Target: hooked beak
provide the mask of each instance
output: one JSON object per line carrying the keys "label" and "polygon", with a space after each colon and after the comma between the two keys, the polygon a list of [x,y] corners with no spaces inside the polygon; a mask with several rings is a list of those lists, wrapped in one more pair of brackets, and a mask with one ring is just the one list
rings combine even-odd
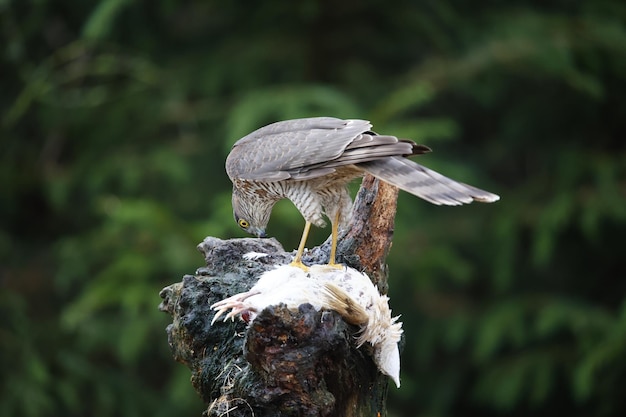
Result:
{"label": "hooked beak", "polygon": [[267,236],[265,229],[259,228],[251,228],[247,231],[251,234],[259,238],[266,238]]}

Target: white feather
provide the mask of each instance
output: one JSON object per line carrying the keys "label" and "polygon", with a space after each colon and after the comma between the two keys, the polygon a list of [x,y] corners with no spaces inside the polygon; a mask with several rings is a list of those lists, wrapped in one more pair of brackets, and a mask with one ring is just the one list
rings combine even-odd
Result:
{"label": "white feather", "polygon": [[253,252],[249,252],[243,255],[243,259],[248,260],[255,260],[268,256],[268,254],[267,253]]}

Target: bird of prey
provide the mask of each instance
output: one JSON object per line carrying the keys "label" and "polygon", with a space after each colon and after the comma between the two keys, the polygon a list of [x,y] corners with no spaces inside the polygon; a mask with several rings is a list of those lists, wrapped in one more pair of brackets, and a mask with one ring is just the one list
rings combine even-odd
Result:
{"label": "bird of prey", "polygon": [[350,181],[367,173],[436,205],[462,205],[473,201],[492,202],[499,200],[498,195],[455,181],[410,160],[406,157],[430,152],[429,148],[411,141],[373,132],[371,122],[364,120],[346,120],[330,117],[317,117],[276,122],[254,131],[236,142],[226,160],[226,171],[233,184],[232,203],[235,220],[242,229],[258,237],[265,237],[272,208],[277,201],[286,198],[293,202],[306,221],[304,231],[292,265],[306,269],[301,260],[311,223],[321,228],[325,226],[324,215],[332,221],[331,251],[329,265],[335,265],[338,228],[347,224],[350,217],[352,201],[346,186]]}

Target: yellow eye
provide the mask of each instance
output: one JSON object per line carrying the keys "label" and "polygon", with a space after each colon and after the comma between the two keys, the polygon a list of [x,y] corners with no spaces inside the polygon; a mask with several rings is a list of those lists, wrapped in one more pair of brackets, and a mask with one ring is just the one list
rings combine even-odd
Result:
{"label": "yellow eye", "polygon": [[247,220],[243,219],[239,219],[238,222],[238,224],[241,228],[246,229],[249,227],[249,222]]}

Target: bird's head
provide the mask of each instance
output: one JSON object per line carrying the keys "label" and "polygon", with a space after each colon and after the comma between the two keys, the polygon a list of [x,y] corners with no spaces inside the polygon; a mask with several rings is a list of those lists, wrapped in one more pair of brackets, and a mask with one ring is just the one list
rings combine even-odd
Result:
{"label": "bird's head", "polygon": [[233,213],[235,220],[240,228],[248,233],[260,238],[267,237],[265,230],[269,220],[273,205],[273,201],[269,207],[267,203],[259,198],[251,198],[247,195],[242,195],[235,189],[233,189],[232,199]]}

